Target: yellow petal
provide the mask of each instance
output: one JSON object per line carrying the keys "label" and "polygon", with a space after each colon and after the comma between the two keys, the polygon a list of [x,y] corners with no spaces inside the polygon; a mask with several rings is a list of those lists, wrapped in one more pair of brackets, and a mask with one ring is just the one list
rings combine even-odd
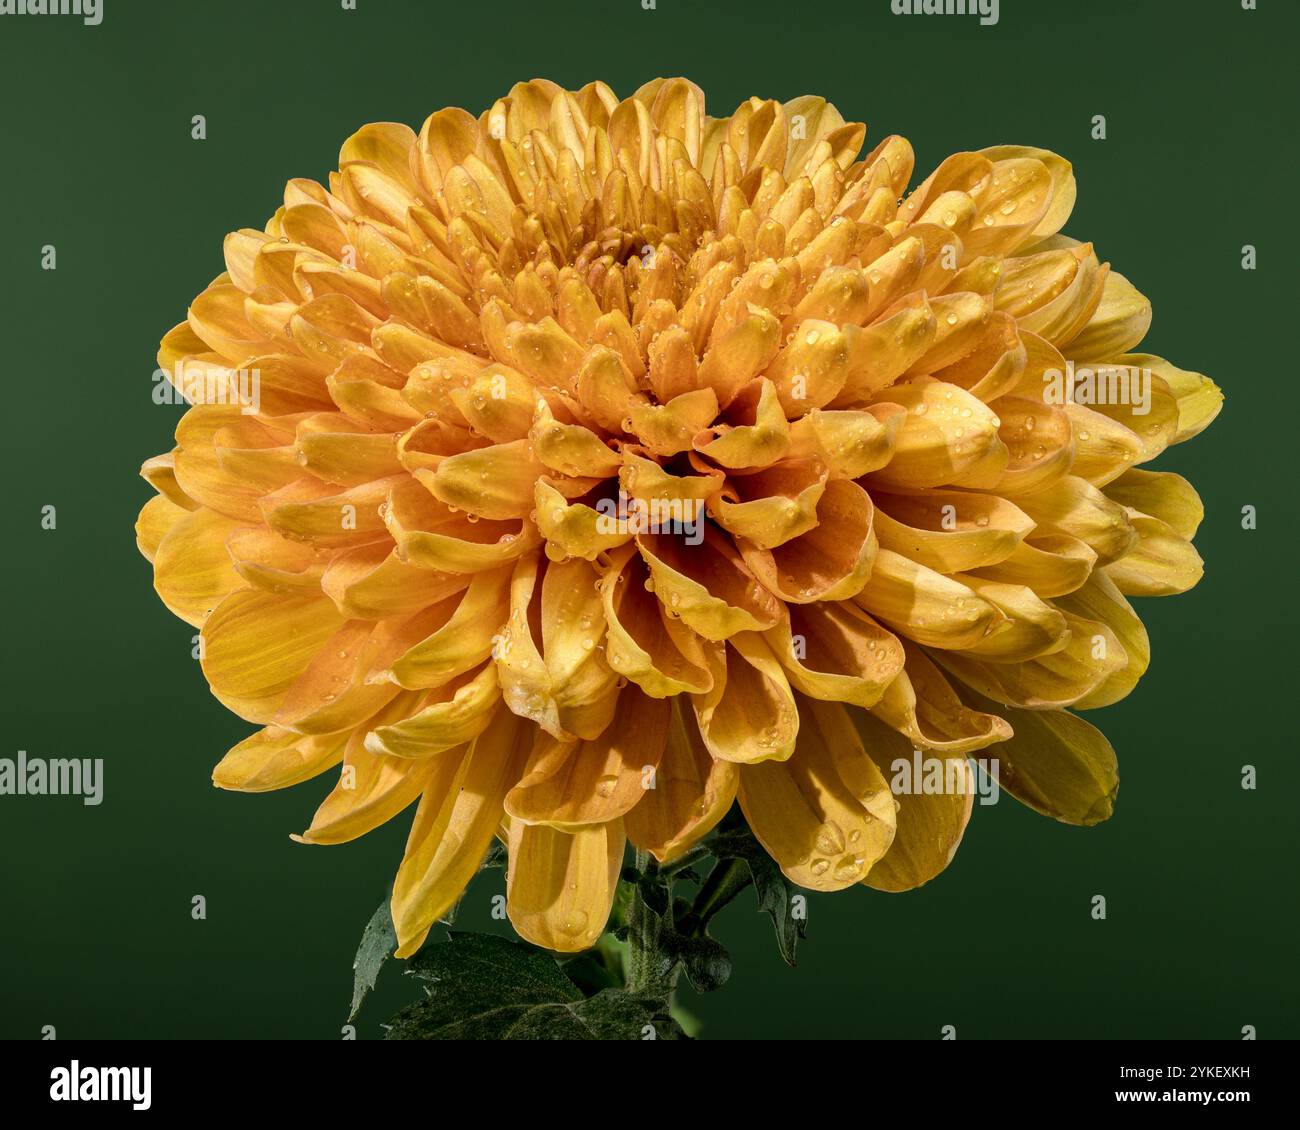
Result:
{"label": "yellow petal", "polygon": [[938,322],[928,302],[922,296],[910,298],[897,309],[887,311],[874,323],[862,329],[847,326],[844,331],[849,352],[848,371],[843,388],[831,402],[832,408],[851,408],[861,406],[911,368],[931,347],[938,332]]}
{"label": "yellow petal", "polygon": [[385,528],[381,508],[387,500],[391,489],[407,477],[402,475],[367,483],[344,491],[315,479],[302,479],[264,496],[260,504],[267,525],[281,536],[320,547],[351,546],[382,539]]}
{"label": "yellow petal", "polygon": [[995,565],[972,570],[971,575],[1006,584],[1025,586],[1044,599],[1075,591],[1086,582],[1097,559],[1096,553],[1085,543],[1067,535],[1032,535],[1021,542],[1007,559]]}
{"label": "yellow petal", "polygon": [[931,491],[918,495],[890,495],[879,491],[873,496],[876,507],[875,529],[881,547],[909,558],[940,573],[954,573],[994,565],[1009,558],[1035,524],[1013,504],[996,496],[971,492]]}
{"label": "yellow petal", "polygon": [[1076,704],[1104,685],[1109,678],[1129,664],[1126,651],[1113,631],[1102,622],[1063,612],[1069,629],[1065,646],[1030,660],[1019,662],[988,662],[955,652],[936,652],[933,657],[959,680],[995,701],[1031,709],[1056,709]]}
{"label": "yellow petal", "polygon": [[874,512],[869,494],[859,484],[845,480],[829,480],[816,507],[817,526],[770,551],[749,542],[741,542],[740,548],[745,564],[766,592],[773,593],[789,604],[848,599],[858,593],[869,578],[877,550],[877,540],[873,530]]}
{"label": "yellow petal", "polygon": [[174,454],[168,453],[147,459],[141,467],[140,475],[158,492],[164,495],[177,506],[186,510],[193,510],[197,508],[197,504],[185,494],[176,481]]}
{"label": "yellow petal", "polygon": [[891,403],[897,403],[908,411],[899,428],[893,457],[888,464],[868,477],[868,482],[887,488],[894,486],[916,489],[955,483],[987,457],[1001,449],[998,418],[991,409],[962,388],[936,381],[924,380],[912,384],[890,388],[885,395]]}
{"label": "yellow petal", "polygon": [[411,689],[436,687],[480,664],[493,653],[494,642],[506,621],[512,570],[509,566],[476,574],[462,594],[453,594],[430,612],[442,623],[426,637],[395,658],[388,676],[399,685]]}
{"label": "yellow petal", "polygon": [[571,829],[586,825],[601,825],[626,815],[642,798],[646,790],[653,785],[667,736],[670,708],[666,701],[649,697],[632,688],[619,697],[617,722],[608,726],[598,738],[578,743],[554,772],[535,780],[525,779],[508,794],[504,808],[514,821]]}
{"label": "yellow petal", "polygon": [[862,880],[872,866],[884,855],[893,840],[896,820],[893,799],[882,775],[865,751],[844,706],[804,699],[799,706],[802,722],[795,754],[787,761],[770,761],[740,767],[739,801],[752,832],[793,883],[811,890],[839,891]]}
{"label": "yellow petal", "polygon": [[988,488],[1001,495],[1018,498],[1022,495],[1054,485],[1069,472],[1074,455],[1075,447],[1069,418],[1063,410],[1043,401],[1042,387],[1033,390],[1038,399],[1010,395],[1001,397],[991,404],[1000,421],[998,436],[1008,453],[1007,465],[1001,476]]}
{"label": "yellow petal", "polygon": [[1033,659],[1064,647],[1068,641],[1069,630],[1065,619],[1054,605],[1043,600],[1028,586],[1003,584],[966,574],[960,574],[955,577],[997,608],[1006,618],[1006,624],[980,642],[965,650],[965,654],[1002,662],[1018,662]]}
{"label": "yellow petal", "polygon": [[899,641],[850,601],[788,605],[784,619],[765,634],[767,642],[781,663],[792,685],[806,696],[823,700],[844,702],[868,708],[876,704],[903,667],[903,649]]}
{"label": "yellow petal", "polygon": [[236,528],[226,540],[226,550],[236,572],[250,585],[277,593],[315,597],[321,590],[322,577],[330,560],[331,550],[287,539],[263,526]]}
{"label": "yellow petal", "polygon": [[654,581],[656,593],[670,615],[675,615],[705,639],[724,640],[741,631],[763,630],[773,625],[779,617],[779,602],[756,581],[728,540],[706,524],[702,543],[692,547],[673,535],[651,533],[638,536],[638,547]]}
{"label": "yellow petal", "polygon": [[1147,354],[1128,354],[1117,359],[1119,364],[1150,370],[1164,381],[1177,402],[1178,422],[1170,443],[1180,443],[1202,432],[1219,414],[1224,400],[1223,393],[1210,378],[1198,373],[1183,370],[1162,358]]}
{"label": "yellow petal", "polygon": [[822,463],[831,479],[857,479],[886,465],[892,458],[899,428],[905,415],[901,406],[878,405],[868,410],[815,410],[795,422],[790,429],[790,454],[793,459],[816,459]]}
{"label": "yellow petal", "polygon": [[1194,536],[1204,516],[1204,508],[1196,491],[1186,479],[1171,472],[1152,472],[1134,468],[1108,484],[1104,491],[1107,497],[1126,507],[1163,521],[1179,536],[1189,540]]}
{"label": "yellow petal", "polygon": [[467,672],[430,691],[410,717],[390,725],[381,726],[365,735],[365,748],[373,754],[417,759],[429,757],[472,741],[489,725],[494,710],[501,701],[495,666],[489,662],[476,672]]}
{"label": "yellow petal", "polygon": [[[554,418],[545,400],[539,399],[536,406],[536,413],[529,437],[535,458],[553,471],[569,476],[602,478],[618,473],[622,465],[622,459],[592,431],[579,425],[561,423]],[[522,450],[517,458],[524,458]]]}
{"label": "yellow petal", "polygon": [[709,501],[710,513],[722,528],[738,538],[742,538],[761,549],[772,549],[810,531],[817,523],[817,505],[825,491],[828,473],[818,460],[785,460],[762,470],[730,476],[726,487]]}
{"label": "yellow petal", "polygon": [[780,323],[770,312],[754,306],[745,320],[709,346],[699,371],[700,385],[713,389],[721,406],[726,408],[741,390],[767,368],[775,356],[780,345]]}
{"label": "yellow petal", "polygon": [[970,588],[895,552],[883,549],[877,554],[871,576],[864,588],[852,598],[855,603],[897,633],[927,646],[952,649],[974,646],[1005,619],[994,605],[980,597]]}
{"label": "yellow petal", "polygon": [[1204,573],[1204,563],[1191,542],[1180,536],[1166,523],[1156,518],[1130,511],[1129,520],[1138,537],[1136,544],[1120,559],[1104,566],[1104,571],[1124,595],[1151,596],[1171,595],[1188,591],[1199,582]]}
{"label": "yellow petal", "polygon": [[[998,747],[992,759],[996,762],[1000,787],[1036,811],[1068,824],[1092,826],[1110,817],[1119,787],[1118,767],[1115,752],[1101,732],[1082,719],[1065,711],[1029,711],[997,706],[1014,725],[1014,735]],[[992,704],[963,686],[961,695],[976,708],[992,708]]]}
{"label": "yellow petal", "polygon": [[626,842],[621,820],[565,832],[546,826],[512,822],[510,829],[507,910],[512,924],[522,937],[540,947],[561,952],[576,952],[592,946],[604,930],[612,906]]}
{"label": "yellow petal", "polygon": [[1051,201],[1038,225],[1029,233],[1027,240],[1041,240],[1055,234],[1064,226],[1072,211],[1077,197],[1077,187],[1070,162],[1050,151],[1029,147],[1005,145],[987,148],[981,151],[982,155],[995,163],[995,170],[1001,162],[1016,159],[1031,158],[1037,160],[1047,169],[1051,183]]}
{"label": "yellow petal", "polygon": [[[415,761],[389,757],[377,757],[366,750],[363,744],[364,730],[354,730],[348,741],[338,784],[317,809],[310,827],[300,836],[292,837],[298,842],[313,844],[336,844],[351,841],[381,826],[415,801],[427,785],[439,763],[437,759]],[[412,707],[415,695],[404,693],[374,719],[377,724],[400,717]]]}
{"label": "yellow petal", "polygon": [[358,620],[346,622],[323,646],[287,692],[274,719],[275,724],[304,733],[332,733],[356,727],[396,697],[399,689],[390,683],[366,681],[372,673],[383,668],[425,633],[426,614],[405,621],[397,620],[380,623]]}
{"label": "yellow petal", "polygon": [[880,702],[872,709],[872,713],[891,728],[904,735],[918,748],[934,750],[952,756],[970,753],[1002,741],[1010,735],[1010,726],[997,714],[970,710],[962,704],[950,683],[920,649],[905,642],[906,668],[889,686]]}
{"label": "yellow petal", "polygon": [[155,559],[159,545],[172,528],[192,512],[178,505],[163,495],[155,495],[142,507],[135,526],[137,545],[144,557],[151,562]]}
{"label": "yellow petal", "polygon": [[1052,202],[1055,177],[1044,162],[1029,156],[1000,158],[992,166],[992,176],[975,192],[979,210],[964,240],[968,254],[1006,253],[1035,239],[1039,229],[1051,225],[1048,215]]}
{"label": "yellow petal", "polygon": [[443,459],[426,484],[435,497],[447,505],[479,517],[499,521],[526,517],[533,508],[534,486],[539,476],[548,472],[546,466],[537,459],[529,442],[521,440],[466,452]]}
{"label": "yellow petal", "polygon": [[245,792],[264,792],[303,783],[341,762],[349,735],[345,732],[328,735],[306,736],[275,726],[269,726],[255,733],[234,746],[213,769],[213,783],[217,788]]}
{"label": "yellow petal", "polygon": [[390,542],[383,542],[347,551],[334,558],[319,579],[319,588],[333,600],[339,611],[350,618],[374,620],[408,616],[442,601],[468,586],[470,578],[465,575],[420,568],[400,560]]}
{"label": "yellow petal", "polygon": [[408,956],[420,947],[433,923],[453,906],[478,868],[501,821],[504,795],[521,773],[534,729],[507,711],[497,711],[490,726],[478,736],[463,756],[454,749],[423,762],[406,762],[408,766],[423,766],[426,784],[394,884],[391,907],[399,943],[396,956]]}
{"label": "yellow petal", "polygon": [[732,417],[740,413],[747,422],[721,425],[695,439],[695,449],[720,466],[733,469],[768,466],[782,457],[790,446],[790,428],[775,387],[770,381],[764,378],[749,388],[758,388],[756,398],[747,391],[733,402]]}
{"label": "yellow petal", "polygon": [[788,343],[778,354],[764,374],[773,384],[786,415],[792,419],[829,404],[839,396],[845,385],[849,372],[849,346],[845,336],[834,323],[809,319],[797,327]]}
{"label": "yellow petal", "polygon": [[455,573],[475,573],[508,564],[536,548],[540,539],[535,526],[524,519],[517,522],[471,521],[472,516],[452,511],[416,482],[408,481],[399,484],[390,491],[385,521],[389,532],[397,543],[399,559],[422,568]]}
{"label": "yellow petal", "polygon": [[690,449],[700,435],[714,420],[718,411],[717,397],[711,388],[703,388],[685,392],[660,405],[633,403],[630,409],[631,430],[638,436],[645,447],[659,456],[670,456]]}
{"label": "yellow petal", "polygon": [[177,448],[174,453],[175,476],[179,488],[191,499],[222,514],[248,522],[260,521],[261,516],[257,505],[258,493],[241,479],[222,467],[213,440],[223,428],[236,424],[242,419],[238,406],[203,404],[194,407],[185,413],[176,429]]}
{"label": "yellow petal", "polygon": [[560,556],[578,557],[588,561],[595,560],[600,554],[623,544],[632,536],[626,524],[618,521],[615,513],[617,506],[608,498],[596,499],[596,508],[581,502],[570,502],[543,478],[536,482],[534,495],[537,528],[548,543],[548,556],[553,551]]}
{"label": "yellow petal", "polygon": [[[890,781],[893,795],[897,804],[895,837],[883,857],[871,868],[863,882],[873,889],[891,892],[909,891],[927,883],[945,869],[957,851],[972,811],[975,790],[973,775],[966,757],[958,755],[937,759],[943,787],[932,790],[928,773],[919,780],[913,770],[920,758],[906,738],[865,712],[852,716],[865,749],[883,777]],[[899,789],[898,782],[909,779],[910,789]],[[907,778],[899,777],[906,766]]]}
{"label": "yellow petal", "polygon": [[752,763],[768,759],[783,760],[791,755],[799,725],[799,716],[793,693],[781,665],[760,635],[746,633],[734,637],[725,649],[725,659],[709,653],[714,683],[708,692],[691,696],[696,719],[705,746],[714,757],[733,762]]}
{"label": "yellow petal", "polygon": [[1142,341],[1151,323],[1152,313],[1150,302],[1121,274],[1112,270],[1106,279],[1101,302],[1091,320],[1077,336],[1064,347],[1067,356],[1077,361],[1107,359],[1129,351]]}
{"label": "yellow petal", "polygon": [[453,389],[449,395],[471,427],[494,442],[499,444],[525,439],[532,426],[538,398],[537,390],[523,376],[507,366],[490,365],[483,368],[465,389]]}
{"label": "yellow petal", "polygon": [[636,847],[651,852],[661,864],[673,860],[706,835],[726,814],[735,798],[738,779],[736,766],[727,761],[713,758],[702,741],[692,713],[683,707],[681,697],[671,700],[670,726],[661,763],[652,785],[624,819],[628,837]]}
{"label": "yellow petal", "polygon": [[244,590],[229,594],[205,621],[202,633],[202,669],[215,695],[232,711],[251,722],[270,723],[289,689],[311,661],[318,649],[342,626],[343,619],[328,599],[278,596],[264,591]]}
{"label": "yellow petal", "polygon": [[1078,616],[1102,622],[1113,632],[1123,646],[1126,658],[1125,665],[1116,669],[1094,690],[1075,704],[1077,709],[1090,709],[1109,705],[1122,699],[1130,692],[1147,669],[1150,659],[1150,644],[1146,630],[1140,619],[1110,578],[1103,571],[1092,574],[1087,584],[1056,602],[1061,609]]}
{"label": "yellow petal", "polygon": [[1036,535],[1059,534],[1075,538],[1085,543],[1096,553],[1098,561],[1103,564],[1124,556],[1134,547],[1139,536],[1124,507],[1108,498],[1084,479],[1068,475],[1049,486],[1025,495],[1017,495],[1017,505],[1037,523]]}
{"label": "yellow petal", "polygon": [[154,559],[155,589],[170,610],[193,626],[201,627],[209,614],[229,593],[246,587],[244,580],[233,567],[224,543],[237,524],[233,519],[206,509],[200,509],[189,513],[172,525],[158,545]]}
{"label": "yellow petal", "polygon": [[578,737],[593,737],[605,730],[613,716],[617,704],[616,673],[597,646],[605,617],[602,594],[597,585],[601,575],[594,566],[580,558],[548,563],[542,585],[540,616],[542,652],[561,727]]}
{"label": "yellow petal", "polygon": [[[629,547],[612,554],[613,564],[601,589],[607,633],[606,659],[612,669],[638,685],[645,693],[654,697],[668,697],[687,692],[706,692],[712,687],[713,677],[705,656],[705,643],[687,626],[668,616],[663,606],[650,590],[654,584],[643,559]],[[585,638],[597,642],[595,632]]]}

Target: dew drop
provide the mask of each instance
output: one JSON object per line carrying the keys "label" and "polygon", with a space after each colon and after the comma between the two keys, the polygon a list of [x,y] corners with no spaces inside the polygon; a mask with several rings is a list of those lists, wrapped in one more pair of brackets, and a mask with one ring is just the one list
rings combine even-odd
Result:
{"label": "dew drop", "polygon": [[825,822],[817,830],[814,843],[817,851],[831,856],[843,851],[845,846],[844,836],[840,827],[833,822]]}
{"label": "dew drop", "polygon": [[861,873],[866,857],[846,855],[839,860],[834,869],[834,876],[837,881],[850,881]]}
{"label": "dew drop", "polygon": [[585,911],[576,908],[567,912],[563,917],[558,928],[564,933],[570,936],[576,936],[582,933],[586,928],[588,920],[588,916]]}

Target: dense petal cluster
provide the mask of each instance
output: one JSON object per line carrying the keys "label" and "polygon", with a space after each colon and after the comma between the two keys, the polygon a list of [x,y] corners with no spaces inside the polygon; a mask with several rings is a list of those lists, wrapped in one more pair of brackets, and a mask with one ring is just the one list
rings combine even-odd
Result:
{"label": "dense petal cluster", "polygon": [[[1087,825],[1108,816],[1118,781],[1113,751],[1097,731],[1064,708],[1102,707],[1129,693],[1149,661],[1146,633],[1125,597],[1185,591],[1202,573],[1191,539],[1202,507],[1185,479],[1138,467],[1208,425],[1222,399],[1210,380],[1135,350],[1151,322],[1150,303],[1086,244],[1059,235],[1076,195],[1069,163],[1047,151],[1007,146],[952,156],[912,190],[913,149],[895,135],[860,157],[865,132],[821,99],[747,100],[728,118],[707,117],[700,89],[682,79],[654,81],[622,102],[601,82],[571,93],[543,80],[519,85],[479,118],[454,108],[433,114],[418,135],[400,124],[367,125],[346,142],[328,186],[295,179],[267,227],[230,234],[220,274],[161,343],[160,364],[191,401],[170,452],[142,469],[158,493],[142,510],[137,533],[164,603],[202,632],[202,668],[217,698],[261,729],[228,753],[213,774],[219,787],[262,792],[342,769],[301,840],[324,844],[356,838],[419,801],[391,901],[402,954],[410,954],[459,896],[496,835],[509,845],[508,914],[521,935],[558,951],[588,947],[604,928],[627,842],[670,860],[705,835],[738,800],[754,833],[794,883],[816,890],[916,887],[947,866],[971,812],[969,755],[995,745],[1003,788],[1055,818]],[[958,787],[891,789],[891,767],[919,749]],[[1092,396],[1060,396],[1061,375],[1091,388]]]}

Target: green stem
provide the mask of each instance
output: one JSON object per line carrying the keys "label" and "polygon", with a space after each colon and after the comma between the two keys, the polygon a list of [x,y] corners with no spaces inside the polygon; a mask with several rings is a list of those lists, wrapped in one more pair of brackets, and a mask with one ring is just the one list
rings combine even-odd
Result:
{"label": "green stem", "polygon": [[689,850],[678,858],[667,864],[660,865],[657,872],[660,876],[667,877],[675,876],[699,862],[710,855],[707,845],[701,844]]}
{"label": "green stem", "polygon": [[[627,957],[625,968],[625,982],[627,991],[634,995],[671,999],[680,973],[680,964],[663,952],[660,935],[662,922],[646,903],[639,889],[634,887],[628,920]],[[642,875],[652,877],[657,875],[656,867],[648,852],[636,851],[636,870]]]}
{"label": "green stem", "polygon": [[752,884],[752,879],[748,866],[741,859],[727,859],[719,862],[708,875],[701,887],[682,926],[685,931],[702,932],[712,918],[742,891]]}

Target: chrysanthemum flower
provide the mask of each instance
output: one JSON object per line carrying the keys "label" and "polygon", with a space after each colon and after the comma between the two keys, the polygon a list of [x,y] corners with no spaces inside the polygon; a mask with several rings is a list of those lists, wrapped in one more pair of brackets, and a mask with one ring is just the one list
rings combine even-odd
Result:
{"label": "chrysanthemum flower", "polygon": [[[968,756],[993,745],[1003,787],[1042,812],[1081,825],[1107,817],[1118,784],[1114,755],[1102,735],[1064,708],[1102,707],[1129,693],[1149,662],[1147,635],[1125,597],[1183,592],[1202,574],[1191,540],[1203,511],[1184,478],[1137,468],[1208,425],[1222,399],[1212,382],[1136,350],[1152,319],[1149,302],[1087,244],[1059,235],[1076,196],[1069,163],[1043,150],[1006,146],[951,156],[909,193],[914,152],[896,135],[859,158],[866,131],[819,98],[744,102],[730,118],[708,118],[700,89],[679,79],[652,82],[622,102],[601,82],[571,93],[543,80],[519,85],[478,119],[457,108],[434,113],[418,136],[399,124],[370,124],[347,141],[328,187],[295,179],[267,227],[230,234],[222,273],[162,342],[159,364],[188,392],[205,391],[177,426],[175,451],[144,464],[158,495],[143,508],[137,531],[164,603],[202,631],[204,673],[217,698],[261,729],[225,755],[213,777],[222,788],[262,792],[343,768],[301,840],[322,845],[355,839],[419,801],[390,904],[402,954],[410,954],[459,896],[496,835],[509,844],[508,914],[524,937],[560,952],[590,946],[605,926],[627,841],[668,861],[705,836],[737,799],[753,832],[795,884],[826,892],[860,883],[894,892],[926,882],[951,860],[971,811]],[[966,785],[893,794],[890,765],[919,749]],[[1060,376],[1087,385],[1104,392],[1133,377],[1129,397],[1062,398]]]}

